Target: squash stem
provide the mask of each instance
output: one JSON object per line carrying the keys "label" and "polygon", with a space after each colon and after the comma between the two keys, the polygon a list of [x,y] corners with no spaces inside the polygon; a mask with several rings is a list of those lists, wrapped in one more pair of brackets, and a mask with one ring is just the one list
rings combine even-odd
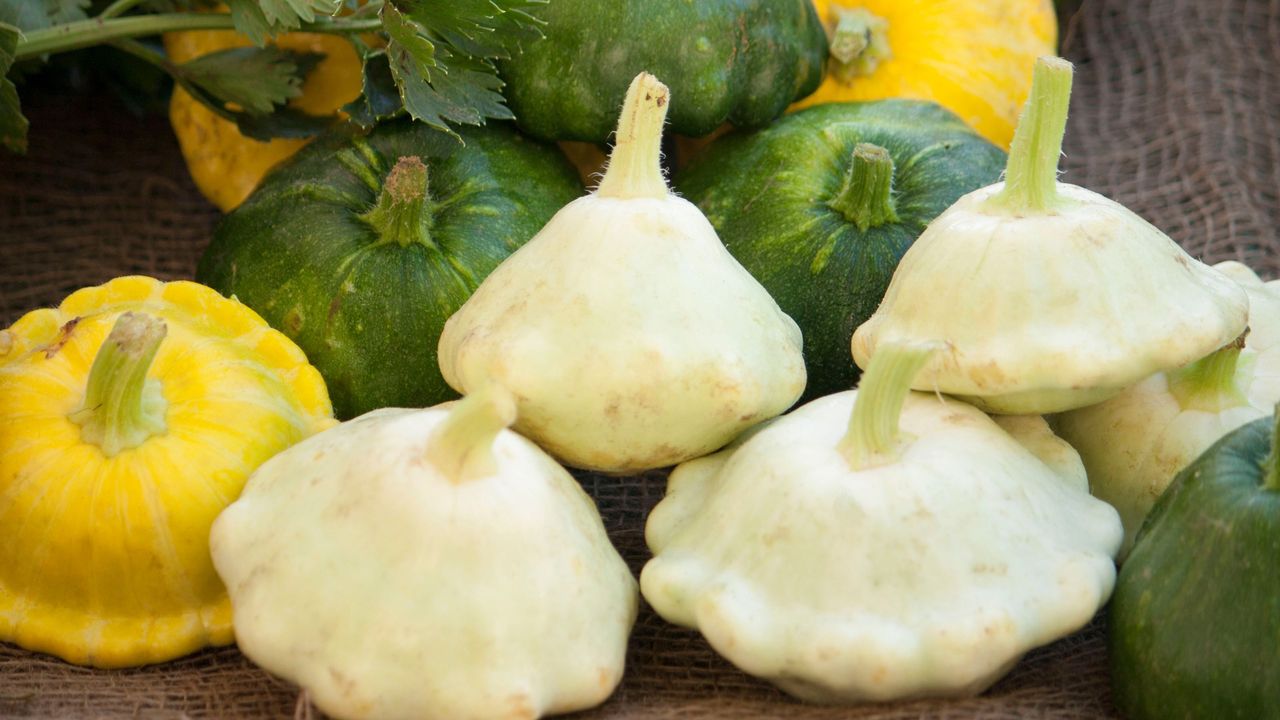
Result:
{"label": "squash stem", "polygon": [[[179,13],[146,14],[117,17],[96,17],[69,23],[55,25],[26,33],[19,42],[15,51],[14,62],[50,54],[66,52],[122,39],[142,37],[183,30],[233,30],[235,25],[229,13]],[[310,33],[354,34],[374,32],[383,28],[378,18],[354,19],[319,17],[312,22],[302,24],[298,31]]]}
{"label": "squash stem", "polygon": [[403,247],[416,243],[431,247],[435,247],[430,237],[430,228],[433,216],[432,205],[428,191],[429,184],[428,169],[418,156],[404,156],[399,159],[386,178],[375,206],[359,217],[378,232],[382,243],[397,243]]}
{"label": "squash stem", "polygon": [[878,348],[860,382],[847,431],[837,447],[854,470],[863,470],[890,463],[897,459],[901,443],[899,420],[905,399],[910,391],[912,381],[936,350],[935,346],[925,345],[886,344]]}
{"label": "squash stem", "polygon": [[1062,205],[1062,200],[1057,191],[1057,169],[1062,147],[1073,78],[1073,65],[1064,59],[1047,56],[1036,60],[1030,94],[1016,128],[1007,163],[1004,188],[988,200],[989,207],[1017,214],[1049,214]]}
{"label": "squash stem", "polygon": [[516,403],[512,394],[500,386],[491,384],[466,396],[452,407],[445,419],[432,434],[427,447],[428,458],[441,473],[458,483],[489,475],[496,471],[497,465],[493,450],[493,443],[498,434],[513,423],[516,417]]}
{"label": "squash stem", "polygon": [[873,74],[879,64],[892,55],[888,39],[888,21],[864,9],[836,7],[827,26],[828,32],[830,63],[829,71],[841,82],[852,83],[859,77]]}
{"label": "squash stem", "polygon": [[120,315],[95,357],[88,379],[82,407],[69,418],[80,426],[82,440],[100,447],[105,456],[109,457],[142,444],[153,435],[163,434],[166,430],[165,413],[167,405],[156,380],[148,380],[147,375],[159,346],[168,332],[164,321],[142,313],[127,312]]}
{"label": "squash stem", "polygon": [[860,143],[853,149],[851,165],[846,173],[840,192],[827,204],[839,212],[862,231],[898,220],[892,195],[894,164],[888,151],[882,147],[867,143]]}
{"label": "squash stem", "polygon": [[1169,389],[1184,410],[1197,410],[1214,413],[1247,404],[1247,400],[1236,381],[1240,353],[1246,341],[1243,334],[1236,341],[1193,363],[1168,373]]}
{"label": "squash stem", "polygon": [[668,188],[661,167],[661,139],[669,98],[669,89],[653,75],[642,72],[632,82],[627,92],[616,133],[616,142],[603,178],[596,192],[597,196],[623,199],[636,198],[662,198],[668,196]]}

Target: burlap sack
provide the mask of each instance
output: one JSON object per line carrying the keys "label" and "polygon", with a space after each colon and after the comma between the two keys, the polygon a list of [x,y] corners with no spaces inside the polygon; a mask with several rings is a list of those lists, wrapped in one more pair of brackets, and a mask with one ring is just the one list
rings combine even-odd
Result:
{"label": "burlap sack", "polygon": [[[1204,260],[1241,259],[1269,278],[1280,272],[1280,76],[1280,5],[1266,0],[1090,0],[1063,30],[1065,52],[1078,68],[1065,156],[1066,180],[1106,193],[1136,210]],[[136,122],[103,98],[25,97],[33,128],[29,157],[0,156],[0,328],[28,309],[55,302],[76,288],[131,272],[173,278],[189,277],[219,214],[194,191],[164,118]],[[625,681],[610,702],[584,717],[631,718],[984,718],[1115,718],[1107,683],[1104,626],[1099,620],[1076,635],[1030,654],[1008,677],[979,699],[834,709],[804,705],[737,671],[713,653],[699,635],[669,625],[645,609],[632,637]],[[0,717],[141,718],[242,718],[319,716],[296,689],[255,668],[233,648],[208,651],[161,666],[121,672],[90,671],[0,644]],[[583,484],[598,502],[613,541],[636,571],[647,557],[642,535],[644,518],[665,489],[661,472],[623,481],[580,475]]]}

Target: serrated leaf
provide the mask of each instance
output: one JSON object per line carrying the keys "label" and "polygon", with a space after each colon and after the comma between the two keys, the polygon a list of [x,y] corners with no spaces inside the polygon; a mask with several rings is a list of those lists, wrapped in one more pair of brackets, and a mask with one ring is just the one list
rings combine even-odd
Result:
{"label": "serrated leaf", "polygon": [[233,104],[252,116],[272,113],[274,107],[300,95],[303,78],[323,56],[318,54],[293,52],[277,48],[238,47],[210,53],[178,66],[175,71],[182,77],[225,105]]}
{"label": "serrated leaf", "polygon": [[438,37],[460,54],[476,58],[508,58],[522,43],[541,37],[540,22],[531,12],[538,6],[545,4],[546,0],[413,0],[389,0],[389,4],[395,4],[410,18],[421,25],[430,34]]}
{"label": "serrated leaf", "polygon": [[305,22],[313,22],[318,15],[330,16],[336,14],[343,6],[344,0],[225,0],[237,30],[248,37],[257,45],[262,46],[267,38],[280,33],[298,29]]}
{"label": "serrated leaf", "polygon": [[500,92],[502,85],[492,59],[509,57],[525,39],[539,36],[538,21],[527,12],[544,0],[388,0],[379,13],[389,39],[386,50],[387,63],[405,109],[417,120],[452,134],[449,124],[482,124],[488,118],[508,119],[512,117]]}
{"label": "serrated leaf", "polygon": [[241,133],[254,139],[265,141],[277,137],[301,138],[313,136],[338,122],[337,114],[311,115],[283,104],[298,95],[305,76],[323,56],[312,53],[298,53],[274,47],[264,48],[249,47],[228,49],[205,55],[182,65],[168,67],[175,81],[194,98],[222,118],[236,123]]}
{"label": "serrated leaf", "polygon": [[404,107],[389,66],[389,61],[384,51],[377,51],[367,55],[364,60],[362,93],[357,99],[342,108],[343,112],[347,113],[351,120],[363,128],[368,129],[378,122],[398,115],[404,112]]}
{"label": "serrated leaf", "polygon": [[7,74],[15,59],[17,44],[22,34],[18,27],[5,23],[0,23],[0,144],[12,152],[25,153],[27,148],[27,140],[28,120],[22,115],[16,86],[7,78]]}
{"label": "serrated leaf", "polygon": [[409,55],[405,62],[415,62],[421,66],[420,72],[425,75],[436,65],[435,54],[435,45],[426,35],[426,30],[413,20],[405,15],[393,3],[385,3],[380,11],[380,19],[391,42],[400,52]]}
{"label": "serrated leaf", "polygon": [[14,27],[23,32],[29,32],[49,27],[56,24],[62,24],[87,19],[85,11],[90,4],[90,0],[0,0],[0,22]]}

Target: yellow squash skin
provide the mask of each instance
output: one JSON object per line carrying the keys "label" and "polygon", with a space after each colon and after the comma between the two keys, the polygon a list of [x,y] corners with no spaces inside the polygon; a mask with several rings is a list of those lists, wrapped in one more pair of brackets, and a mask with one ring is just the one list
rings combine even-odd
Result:
{"label": "yellow squash skin", "polygon": [[830,33],[839,10],[861,9],[884,21],[888,53],[868,74],[842,80],[832,66],[819,90],[794,105],[793,109],[831,102],[869,100],[900,97],[935,101],[957,114],[989,141],[1008,150],[1017,118],[1029,92],[1035,58],[1055,54],[1057,26],[1052,0],[813,0]]}
{"label": "yellow squash skin", "polygon": [[[277,452],[335,423],[323,379],[294,344],[245,306],[193,282],[163,282],[135,275],[73,293],[57,308],[32,311],[0,334],[0,639],[75,663],[110,668],[159,662],[233,640],[231,606],[210,559],[208,536],[213,519],[238,496],[250,472]],[[165,430],[108,458],[99,446],[82,440],[81,427],[68,417],[81,407],[92,362],[117,318],[125,311],[138,311],[162,319],[168,327],[146,377],[158,384],[165,403]]]}
{"label": "yellow squash skin", "polygon": [[[308,140],[278,138],[264,143],[241,135],[235,124],[220,118],[180,88],[175,87],[170,104],[170,119],[193,180],[203,195],[225,213],[238,206],[272,167],[304,146]],[[305,79],[301,95],[292,101],[291,106],[312,114],[329,114],[355,99],[362,92],[361,63],[351,43],[339,36],[305,33],[292,33],[278,37],[273,43],[283,49],[324,54],[324,58]],[[165,34],[164,41],[166,52],[174,62],[182,63],[208,53],[252,44],[247,38],[232,31],[189,31]]]}

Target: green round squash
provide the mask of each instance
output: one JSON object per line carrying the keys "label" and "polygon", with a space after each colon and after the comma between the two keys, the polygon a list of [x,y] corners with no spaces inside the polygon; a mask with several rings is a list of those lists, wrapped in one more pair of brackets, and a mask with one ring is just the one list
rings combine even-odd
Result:
{"label": "green round squash", "polygon": [[825,104],[793,113],[761,131],[732,133],[714,142],[674,179],[677,190],[704,212],[731,253],[752,273],[802,329],[809,381],[802,401],[851,388],[859,375],[849,348],[853,331],[878,307],[899,260],[932,219],[965,194],[997,181],[1005,166],[1006,154],[971,130],[961,119],[934,103],[907,100]]}
{"label": "green round squash", "polygon": [[643,70],[654,75],[671,89],[668,122],[671,132],[693,136],[707,135],[726,121],[740,127],[759,127],[776,119],[794,101],[813,92],[822,80],[828,48],[825,30],[809,0],[554,0],[538,13],[546,21],[544,38],[529,45],[519,56],[499,64],[506,98],[522,130],[544,139],[604,142],[614,130],[622,100],[632,79]]}
{"label": "green round squash", "polygon": [[1129,720],[1257,720],[1280,717],[1280,458],[1276,454],[1274,418],[1261,418],[1228,434],[1178,475],[1149,514],[1119,575],[1109,614],[1109,653],[1116,704]]}
{"label": "green round squash", "polygon": [[196,279],[227,295],[234,295],[297,343],[325,378],[337,417],[347,419],[378,407],[426,407],[457,396],[439,374],[436,345],[445,321],[503,259],[533,236],[560,208],[583,193],[576,171],[558,149],[527,139],[506,123],[462,130],[463,143],[419,123],[404,121],[381,126],[367,136],[324,140],[308,146],[270,173],[247,201],[223,219],[198,267]]}

